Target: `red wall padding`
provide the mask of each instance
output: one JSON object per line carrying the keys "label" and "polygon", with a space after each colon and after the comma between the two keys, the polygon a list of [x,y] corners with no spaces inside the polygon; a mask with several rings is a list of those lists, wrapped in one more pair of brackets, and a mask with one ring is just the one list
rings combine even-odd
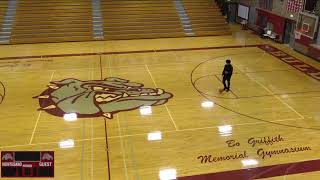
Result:
{"label": "red wall padding", "polygon": [[320,61],[320,49],[314,48],[315,47],[310,47],[309,52],[310,56],[314,58],[319,61]]}
{"label": "red wall padding", "polygon": [[282,37],[283,39],[285,28],[284,30],[285,24],[285,18],[271,13],[270,12],[259,9],[257,9],[258,13],[258,16],[256,24],[261,27],[262,26],[261,17],[263,16],[267,17],[267,21],[273,24],[273,31],[279,35],[279,39],[282,40]]}
{"label": "red wall padding", "polygon": [[302,35],[301,35],[300,39],[296,39],[295,41],[306,46],[310,46],[308,45],[311,44],[313,40],[311,40],[313,39],[306,36]]}

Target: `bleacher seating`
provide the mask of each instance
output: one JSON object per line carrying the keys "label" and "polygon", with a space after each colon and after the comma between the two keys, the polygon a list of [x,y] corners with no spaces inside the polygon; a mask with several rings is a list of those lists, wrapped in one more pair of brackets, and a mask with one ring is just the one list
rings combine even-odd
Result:
{"label": "bleacher seating", "polygon": [[52,42],[75,41],[84,41],[93,40],[92,35],[92,15],[91,0],[79,0],[75,1],[69,0],[20,0],[17,6],[17,10],[11,38],[11,44],[20,43],[29,43]]}
{"label": "bleacher seating", "polygon": [[4,19],[7,8],[7,3],[9,2],[5,1],[0,1],[0,31],[1,33],[2,26]]}
{"label": "bleacher seating", "polygon": [[202,36],[223,35],[230,35],[231,33],[230,29],[226,23],[225,18],[221,15],[220,10],[214,1],[206,0],[183,0],[183,4],[186,12],[187,13],[192,26],[192,29],[195,34],[195,36]]}
{"label": "bleacher seating", "polygon": [[[154,38],[180,37],[195,36],[229,35],[231,32],[214,1],[208,0],[182,0],[183,7],[190,21],[193,33],[189,33],[189,30],[183,28],[179,15],[182,11],[177,12],[175,0],[100,0],[101,16],[102,21],[97,22],[97,13],[93,8],[91,0],[79,0],[75,1],[71,0],[19,0],[16,9],[16,14],[14,18],[10,40],[10,44],[27,43],[57,42],[80,41],[107,40],[135,39]],[[0,24],[2,24],[8,4],[8,0],[0,1]],[[93,27],[98,28],[97,23],[104,25],[99,33],[103,32],[103,36],[95,37],[97,29],[93,30]],[[93,10],[95,13],[95,17],[93,17]]]}
{"label": "bleacher seating", "polygon": [[184,33],[183,29],[180,23],[180,20],[175,8],[174,4],[172,0],[163,0],[159,1],[155,0],[123,0],[119,1],[111,0],[102,0],[102,11],[104,23],[104,29],[105,39],[109,40],[112,39],[130,39],[153,38],[176,37],[183,37]]}

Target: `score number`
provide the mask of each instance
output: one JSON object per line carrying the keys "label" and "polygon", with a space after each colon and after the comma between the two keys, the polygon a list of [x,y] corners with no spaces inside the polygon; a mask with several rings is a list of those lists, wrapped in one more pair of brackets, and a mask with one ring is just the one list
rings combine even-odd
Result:
{"label": "score number", "polygon": [[1,177],[54,177],[54,151],[2,151],[1,154]]}

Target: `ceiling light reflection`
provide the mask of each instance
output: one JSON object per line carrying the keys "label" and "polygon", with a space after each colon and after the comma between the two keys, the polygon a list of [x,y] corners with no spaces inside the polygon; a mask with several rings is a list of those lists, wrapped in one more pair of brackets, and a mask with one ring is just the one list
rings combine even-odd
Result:
{"label": "ceiling light reflection", "polygon": [[160,131],[156,131],[154,132],[148,133],[148,141],[162,140],[160,139],[162,139],[162,135]]}
{"label": "ceiling light reflection", "polygon": [[77,119],[77,114],[75,113],[66,113],[68,114],[64,114],[64,120],[68,122],[76,121]]}
{"label": "ceiling light reflection", "polygon": [[244,167],[245,166],[250,166],[259,164],[257,160],[253,159],[245,159],[241,161]]}
{"label": "ceiling light reflection", "polygon": [[231,136],[232,134],[232,129],[233,129],[231,125],[225,125],[223,126],[218,126],[219,134],[222,136]]}
{"label": "ceiling light reflection", "polygon": [[142,115],[148,115],[152,114],[152,110],[151,106],[143,106],[139,108],[141,116]]}
{"label": "ceiling light reflection", "polygon": [[210,108],[214,106],[214,102],[210,101],[205,101],[201,103],[201,106],[205,108]]}
{"label": "ceiling light reflection", "polygon": [[62,149],[73,148],[75,143],[74,144],[74,140],[72,139],[66,139],[68,140],[63,140],[59,142],[59,147]]}
{"label": "ceiling light reflection", "polygon": [[175,180],[176,178],[176,169],[172,169],[174,168],[170,169],[164,169],[160,170],[159,175],[160,180]]}

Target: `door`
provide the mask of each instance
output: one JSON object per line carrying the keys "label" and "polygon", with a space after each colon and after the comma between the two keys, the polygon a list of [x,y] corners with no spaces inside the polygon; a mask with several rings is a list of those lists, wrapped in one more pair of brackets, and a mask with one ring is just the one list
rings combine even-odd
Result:
{"label": "door", "polygon": [[256,23],[257,12],[255,7],[250,7],[249,16],[250,17],[249,20],[248,24],[251,25],[255,25]]}
{"label": "door", "polygon": [[229,8],[228,17],[228,22],[230,23],[234,23],[236,22],[237,12],[237,4],[235,3],[229,3],[229,7],[228,10]]}
{"label": "door", "polygon": [[294,42],[294,31],[295,23],[291,21],[287,21],[286,19],[285,26],[284,40],[284,44],[290,44],[290,46],[293,40]]}

